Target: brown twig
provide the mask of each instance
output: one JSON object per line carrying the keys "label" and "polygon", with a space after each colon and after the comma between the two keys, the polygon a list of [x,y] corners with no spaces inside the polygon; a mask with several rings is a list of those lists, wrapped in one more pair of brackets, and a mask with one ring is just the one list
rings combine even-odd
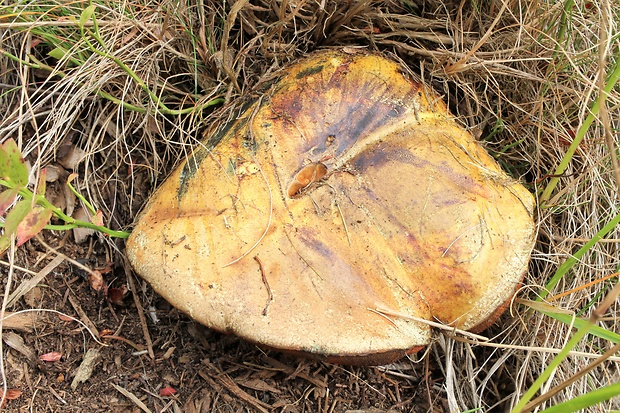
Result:
{"label": "brown twig", "polygon": [[99,332],[92,321],[91,321],[72,294],[67,297],[70,303],[76,312],[79,316],[81,321],[87,326],[96,337],[99,337]]}
{"label": "brown twig", "polygon": [[[290,376],[286,380],[296,377],[303,379],[315,386],[319,388],[324,389],[328,387],[326,381],[312,376],[305,372],[283,363],[268,356],[264,356],[263,359],[264,363],[260,367],[265,369],[265,363],[271,365],[272,367],[268,369],[285,373]],[[249,363],[244,363],[247,365],[253,367],[259,367]]]}
{"label": "brown twig", "polygon": [[120,341],[125,343],[129,345],[135,349],[137,351],[142,351],[144,350],[143,346],[139,345],[128,339],[121,336],[113,335],[104,335],[99,338],[104,339],[112,339]]}
{"label": "brown twig", "polygon": [[236,397],[242,400],[248,404],[254,409],[262,413],[268,413],[271,409],[270,405],[260,401],[243,390],[226,374],[210,363],[204,362],[210,372],[215,374],[208,374],[200,370],[199,375],[204,379],[217,391],[221,391],[221,386],[225,388]]}
{"label": "brown twig", "polygon": [[145,341],[148,353],[151,359],[155,359],[152,342],[146,319],[143,308],[139,299],[134,280],[130,270],[129,264],[124,257],[123,264],[124,270],[126,275],[130,290],[131,290],[134,301],[138,314],[142,328]]}
{"label": "brown twig", "polygon": [[222,373],[221,375],[216,376],[216,380],[229,391],[235,396],[249,404],[256,410],[264,413],[268,413],[271,406],[267,404],[260,401],[243,390],[227,375]]}
{"label": "brown twig", "polygon": [[593,362],[576,373],[568,379],[552,389],[536,398],[526,405],[522,411],[524,413],[531,411],[536,407],[547,401],[569,386],[576,382],[578,380],[584,377],[593,370],[620,350],[620,342],[615,345]]}

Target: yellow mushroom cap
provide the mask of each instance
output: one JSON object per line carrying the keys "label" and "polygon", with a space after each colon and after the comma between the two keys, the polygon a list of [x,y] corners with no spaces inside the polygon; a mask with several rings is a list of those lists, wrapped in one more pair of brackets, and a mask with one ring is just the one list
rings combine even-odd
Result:
{"label": "yellow mushroom cap", "polygon": [[331,361],[360,364],[376,364],[391,361],[430,342],[431,327],[418,319],[436,321],[463,329],[476,329],[491,324],[524,277],[534,240],[533,197],[522,185],[507,175],[467,131],[455,122],[439,96],[410,78],[399,64],[380,55],[332,50],[315,53],[284,70],[263,95],[243,107],[238,117],[219,128],[159,188],[143,211],[127,244],[127,254],[137,273],[150,283],[159,294],[195,320],[217,330],[232,333],[265,346],[323,357]]}

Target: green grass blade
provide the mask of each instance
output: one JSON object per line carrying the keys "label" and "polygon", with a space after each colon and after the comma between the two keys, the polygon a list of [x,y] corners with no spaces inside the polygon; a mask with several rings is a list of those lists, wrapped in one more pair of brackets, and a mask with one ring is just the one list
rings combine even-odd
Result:
{"label": "green grass blade", "polygon": [[619,213],[600,230],[582,247],[572,256],[565,261],[557,270],[545,286],[545,290],[541,292],[536,301],[541,301],[549,295],[549,294],[557,284],[568,272],[581,257],[588,251],[599,241],[615,228],[620,222],[620,213]]}
{"label": "green grass blade", "polygon": [[[557,313],[545,311],[540,309],[535,309],[538,311],[550,317],[568,325],[572,325],[576,328],[581,328],[585,326],[589,321],[585,319],[579,318],[575,318],[572,314]],[[620,334],[613,332],[596,325],[590,328],[590,334],[612,342],[615,344],[620,342]]]}
{"label": "green grass blade", "polygon": [[540,198],[540,204],[544,206],[550,198],[551,194],[559,182],[560,176],[564,173],[579,145],[585,136],[589,128],[596,118],[599,112],[601,104],[603,104],[607,96],[614,88],[620,77],[620,59],[617,59],[612,75],[608,79],[604,88],[604,91],[591,107],[590,112],[576,134],[575,138],[567,150],[563,158],[554,173],[555,177],[551,178],[544,190]]}
{"label": "green grass blade", "polygon": [[620,396],[620,382],[618,382],[602,388],[595,390],[583,395],[556,405],[541,411],[541,413],[568,413],[573,412],[587,408],[608,400],[614,397]]}
{"label": "green grass blade", "polygon": [[511,413],[520,413],[529,402],[536,394],[542,386],[549,378],[551,375],[567,357],[574,347],[587,335],[589,331],[594,325],[593,323],[588,321],[585,325],[579,328],[557,355],[549,364],[546,369],[542,372],[524,394],[514,408]]}

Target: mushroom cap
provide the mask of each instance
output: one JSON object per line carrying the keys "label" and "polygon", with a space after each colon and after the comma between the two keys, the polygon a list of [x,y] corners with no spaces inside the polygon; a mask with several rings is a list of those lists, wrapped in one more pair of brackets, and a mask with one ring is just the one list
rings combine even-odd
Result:
{"label": "mushroom cap", "polygon": [[455,122],[440,97],[410,77],[402,66],[378,54],[331,50],[315,53],[282,71],[257,98],[246,102],[233,119],[213,131],[202,145],[164,182],[145,207],[127,244],[127,256],[137,272],[165,299],[203,325],[276,349],[301,353],[349,364],[382,364],[398,358],[431,342],[431,327],[420,319],[436,321],[466,330],[485,327],[494,321],[523,278],[534,242],[533,197],[522,185],[507,175],[467,131]]}

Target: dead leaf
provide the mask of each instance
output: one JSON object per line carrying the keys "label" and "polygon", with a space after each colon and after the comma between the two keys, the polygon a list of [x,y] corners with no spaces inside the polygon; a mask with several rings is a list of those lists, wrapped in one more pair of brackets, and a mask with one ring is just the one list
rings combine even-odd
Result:
{"label": "dead leaf", "polygon": [[112,262],[108,262],[102,267],[97,267],[97,271],[98,269],[101,273],[102,274],[107,274],[112,272],[114,268],[114,263]]}
{"label": "dead leaf", "polygon": [[59,159],[59,163],[64,167],[69,170],[76,170],[79,164],[87,155],[86,151],[81,149],[76,146],[72,146],[67,153],[62,159]]}
{"label": "dead leaf", "polygon": [[51,209],[44,208],[38,205],[31,209],[28,213],[21,221],[18,225],[17,230],[17,246],[20,246],[39,233],[49,222],[53,213]]}
{"label": "dead leaf", "polygon": [[88,277],[90,285],[95,291],[99,291],[104,287],[105,283],[102,276],[101,272],[97,270],[94,270],[90,272]]}
{"label": "dead leaf", "polygon": [[65,207],[65,213],[69,216],[73,216],[76,206],[77,199],[75,195],[67,185],[62,185],[62,190],[64,198],[62,202],[64,203]]}
{"label": "dead leaf", "polygon": [[58,180],[63,170],[59,165],[54,164],[52,165],[47,165],[45,168],[47,172],[45,178],[48,183],[54,182]]}
{"label": "dead leaf", "polygon": [[46,362],[54,362],[59,360],[62,358],[62,354],[58,352],[50,352],[39,356],[39,359]]}
{"label": "dead leaf", "polygon": [[58,318],[62,321],[69,322],[74,321],[76,320],[72,317],[61,314],[58,314]]}
{"label": "dead leaf", "polygon": [[72,390],[76,390],[79,384],[87,381],[91,376],[96,365],[99,355],[99,350],[96,348],[90,348],[86,353],[82,362],[76,371],[75,376],[71,384]]}
{"label": "dead leaf", "polygon": [[2,338],[6,345],[25,356],[30,362],[34,361],[36,359],[36,355],[33,349],[26,344],[21,336],[13,332],[3,332]]}
{"label": "dead leaf", "polygon": [[[84,228],[74,228],[73,231],[74,239],[77,244],[83,243],[89,236],[95,233],[94,229]],[[74,211],[73,217],[77,220],[89,222],[91,218],[84,208],[79,208]]]}
{"label": "dead leaf", "polygon": [[178,391],[171,387],[165,387],[159,390],[159,395],[163,397],[168,397],[172,396],[177,393],[177,392]]}
{"label": "dead leaf", "polygon": [[119,288],[108,288],[106,297],[109,302],[116,305],[121,305],[123,300],[127,295],[128,291],[127,287],[124,285]]}
{"label": "dead leaf", "polygon": [[24,294],[24,300],[29,307],[34,308],[40,306],[42,300],[43,294],[42,290],[40,287],[36,286],[31,289],[31,290]]}
{"label": "dead leaf", "polygon": [[0,388],[0,398],[4,398],[2,405],[0,405],[0,409],[4,408],[7,401],[10,400],[14,400],[18,398],[22,395],[22,391],[15,389],[8,389],[6,393]]}
{"label": "dead leaf", "polygon": [[[14,400],[18,398],[22,395],[22,391],[21,391],[17,389],[8,389],[5,395],[5,399],[10,400]],[[3,391],[4,390],[0,389],[0,398]]]}
{"label": "dead leaf", "polygon": [[101,210],[98,210],[95,215],[91,216],[90,219],[91,223],[96,224],[94,225],[102,226],[104,225],[103,220],[103,214]]}

